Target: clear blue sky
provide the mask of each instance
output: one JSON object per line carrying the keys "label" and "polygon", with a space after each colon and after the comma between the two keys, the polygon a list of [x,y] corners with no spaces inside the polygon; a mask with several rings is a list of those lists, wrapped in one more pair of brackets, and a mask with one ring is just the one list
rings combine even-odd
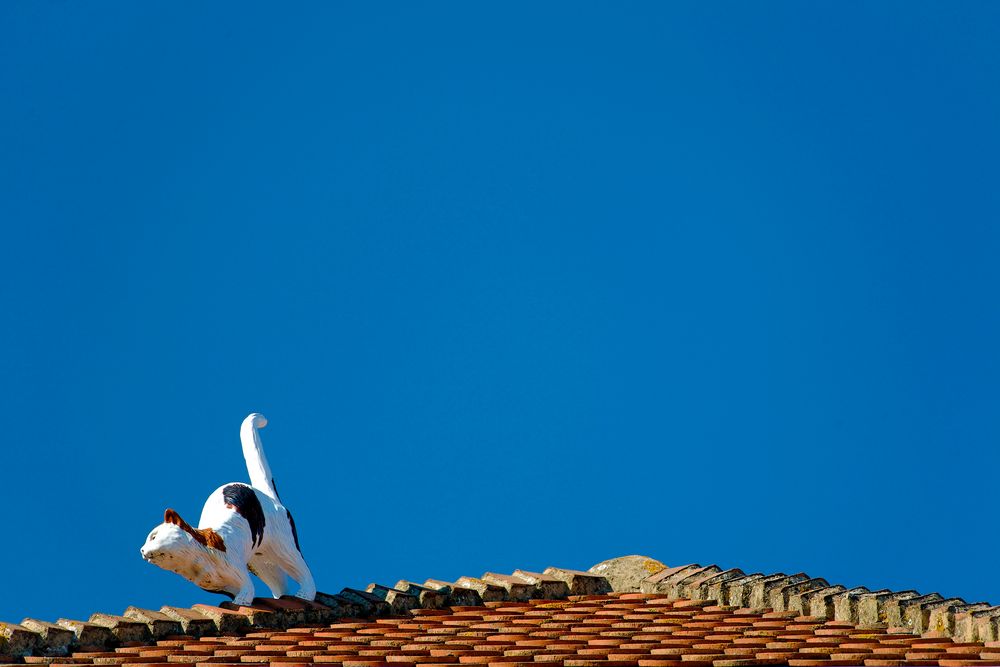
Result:
{"label": "clear blue sky", "polygon": [[194,522],[207,495],[223,482],[245,480],[237,427],[250,410],[268,415],[264,444],[321,590],[554,565],[585,568],[607,557],[640,552],[673,564],[696,562],[810,574],[848,585],[913,588],[999,603],[997,500],[1000,435],[1000,3],[959,3],[302,3],[281,7],[247,4],[0,2],[0,129],[2,502],[0,619],[55,618],[221,599],[140,560],[138,547],[169,505]]}

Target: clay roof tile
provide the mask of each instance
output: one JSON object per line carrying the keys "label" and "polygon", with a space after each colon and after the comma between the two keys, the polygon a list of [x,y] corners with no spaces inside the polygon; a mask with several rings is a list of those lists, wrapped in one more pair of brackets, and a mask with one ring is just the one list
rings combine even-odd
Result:
{"label": "clay roof tile", "polygon": [[98,613],[87,622],[62,619],[55,623],[26,618],[21,624],[0,624],[0,663],[38,664],[240,667],[336,664],[340,667],[699,667],[741,667],[745,665],[935,665],[996,664],[1000,659],[1000,607],[911,591],[851,589],[803,574],[745,574],[740,570],[693,564],[671,567],[645,557],[633,556],[599,564],[587,572],[560,568],[460,578],[456,583],[427,579],[423,585],[401,580],[393,586],[370,584],[366,590],[346,589],[335,595],[320,593],[314,603],[294,598],[258,599],[248,606],[198,604],[190,609],[164,607],[157,611],[129,607],[122,616]]}

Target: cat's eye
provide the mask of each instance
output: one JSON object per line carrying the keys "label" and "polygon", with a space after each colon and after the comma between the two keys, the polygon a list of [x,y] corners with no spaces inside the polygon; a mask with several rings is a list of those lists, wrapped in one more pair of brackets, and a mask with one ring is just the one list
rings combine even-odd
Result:
{"label": "cat's eye", "polygon": [[155,530],[149,535],[148,540],[149,541],[153,541],[151,540],[155,539],[157,533]]}

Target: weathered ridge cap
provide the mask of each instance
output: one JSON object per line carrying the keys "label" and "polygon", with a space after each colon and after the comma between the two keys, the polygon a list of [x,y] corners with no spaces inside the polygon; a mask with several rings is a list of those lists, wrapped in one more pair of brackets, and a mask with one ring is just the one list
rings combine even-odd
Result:
{"label": "weathered ridge cap", "polygon": [[480,577],[461,577],[455,582],[429,579],[420,584],[400,579],[394,586],[372,583],[363,589],[347,588],[336,594],[318,592],[314,603],[288,596],[277,599],[256,597],[249,606],[197,604],[190,608],[164,606],[155,611],[131,606],[120,615],[95,612],[88,620],[59,619],[55,623],[27,618],[19,624],[0,622],[0,663],[20,662],[25,658],[55,658],[77,652],[101,652],[137,645],[146,645],[173,637],[195,638],[237,635],[260,630],[283,630],[300,626],[328,625],[342,618],[374,618],[411,615],[427,610],[437,610],[452,607],[480,607],[490,603],[566,598],[573,596],[608,594],[613,590],[604,577],[585,571],[548,567],[542,573],[518,569],[510,575],[486,572]]}
{"label": "weathered ridge cap", "polygon": [[794,612],[806,616],[855,624],[863,628],[887,628],[898,632],[920,634],[931,633],[965,642],[1000,642],[1000,607],[985,603],[971,604],[960,598],[945,598],[937,593],[923,594],[912,590],[895,592],[888,590],[871,591],[863,587],[851,589],[800,573],[790,575],[784,574],[745,573],[737,569],[724,570],[716,565],[691,564],[670,566],[645,556],[632,555],[607,560],[590,568],[590,572],[604,576],[615,593],[640,593],[664,595],[669,599],[711,600],[718,604],[770,612]]}
{"label": "weathered ridge cap", "polygon": [[829,621],[913,636],[946,637],[962,642],[1000,642],[1000,607],[911,591],[872,591],[862,587],[852,589],[801,573],[745,573],[741,569],[695,564],[669,566],[647,556],[633,555],[603,561],[587,571],[550,567],[541,572],[517,570],[510,574],[487,572],[478,577],[464,576],[453,582],[431,579],[418,583],[401,580],[392,586],[373,583],[362,589],[346,588],[337,594],[318,593],[313,603],[292,597],[255,599],[249,606],[195,604],[192,608],[162,607],[157,611],[130,607],[121,614],[94,613],[87,621],[60,619],[54,622],[28,618],[17,624],[0,622],[0,663],[49,662],[76,652],[98,653],[166,642],[330,625],[341,619],[373,619],[449,613],[445,610],[528,604],[540,600],[589,600],[593,604],[608,604],[618,597],[673,601],[682,608],[699,608],[738,609],[811,623]]}
{"label": "weathered ridge cap", "polygon": [[642,582],[646,579],[659,573],[668,568],[661,562],[648,557],[636,555],[630,555],[606,560],[590,568],[589,573],[604,577],[614,592],[634,592],[639,591]]}

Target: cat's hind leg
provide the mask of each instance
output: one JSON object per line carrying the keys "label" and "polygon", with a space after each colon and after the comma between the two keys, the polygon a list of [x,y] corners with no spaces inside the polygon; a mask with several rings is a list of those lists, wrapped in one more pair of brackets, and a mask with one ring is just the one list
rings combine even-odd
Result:
{"label": "cat's hind leg", "polygon": [[278,598],[289,593],[290,589],[288,578],[283,568],[278,564],[260,559],[254,559],[248,566],[250,570],[268,586],[274,598]]}
{"label": "cat's hind leg", "polygon": [[292,551],[285,551],[283,561],[281,565],[284,569],[300,586],[299,590],[295,594],[296,597],[311,601],[315,599],[316,593],[316,588],[314,580],[310,570],[299,551],[296,550]]}

